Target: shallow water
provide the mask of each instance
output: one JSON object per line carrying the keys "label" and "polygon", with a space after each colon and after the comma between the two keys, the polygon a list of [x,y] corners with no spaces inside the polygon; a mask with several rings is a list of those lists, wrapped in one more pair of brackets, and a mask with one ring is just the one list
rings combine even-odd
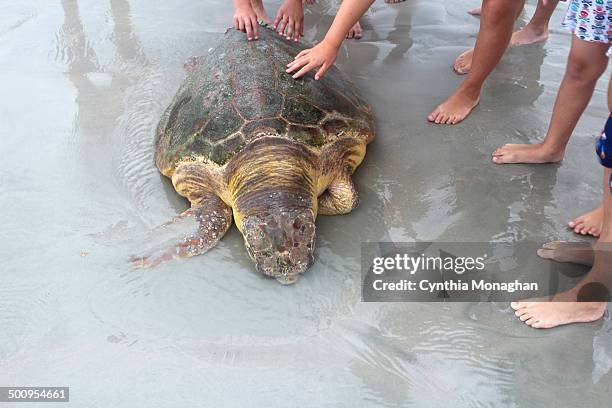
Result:
{"label": "shallow water", "polygon": [[[479,108],[461,126],[441,127],[428,124],[424,117],[462,81],[449,68],[456,54],[473,44],[479,21],[464,12],[478,1],[454,2],[414,0],[392,7],[377,1],[364,20],[365,38],[345,43],[338,61],[374,107],[378,135],[355,179],[363,199],[360,208],[349,216],[319,218],[317,264],[291,288],[258,276],[248,259],[239,233],[233,228],[216,249],[201,257],[168,263],[152,270],[131,270],[125,261],[151,229],[188,207],[153,165],[153,135],[158,119],[184,77],[183,60],[206,52],[229,24],[233,10],[229,1],[92,0],[8,1],[0,3],[0,156],[4,162],[0,169],[0,385],[70,386],[73,407],[200,406],[509,406],[608,406],[612,392],[612,325],[611,320],[535,332],[516,320],[508,304],[488,303],[428,304],[368,304],[360,302],[360,242],[388,240],[489,241],[576,239],[564,226],[567,219],[596,205],[601,195],[601,170],[593,155],[593,138],[607,117],[604,78],[573,137],[563,165],[498,167],[489,163],[490,152],[502,143],[534,141],[544,135],[567,55],[570,36],[557,27],[564,10],[559,6],[548,43],[511,50],[488,82]],[[321,39],[331,20],[336,4],[323,1],[306,11],[307,40]],[[279,2],[270,2],[270,13]]]}

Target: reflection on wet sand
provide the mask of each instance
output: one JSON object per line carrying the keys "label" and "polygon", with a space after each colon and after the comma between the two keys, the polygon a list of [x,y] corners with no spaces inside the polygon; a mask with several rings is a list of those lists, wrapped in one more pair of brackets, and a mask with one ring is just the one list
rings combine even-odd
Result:
{"label": "reflection on wet sand", "polygon": [[[75,123],[75,132],[83,136],[83,143],[92,142],[89,147],[91,154],[102,145],[98,144],[113,133],[114,127],[123,107],[115,103],[137,79],[137,73],[126,69],[118,70],[112,66],[101,64],[93,46],[87,38],[79,13],[79,2],[75,0],[62,0],[61,4],[64,12],[64,23],[58,34],[56,54],[58,59],[67,65],[66,75],[73,84],[77,92],[76,99],[78,110]],[[113,31],[110,41],[116,46],[120,67],[125,68],[124,62],[133,61],[146,61],[142,48],[131,27],[128,2],[124,0],[110,0]]]}

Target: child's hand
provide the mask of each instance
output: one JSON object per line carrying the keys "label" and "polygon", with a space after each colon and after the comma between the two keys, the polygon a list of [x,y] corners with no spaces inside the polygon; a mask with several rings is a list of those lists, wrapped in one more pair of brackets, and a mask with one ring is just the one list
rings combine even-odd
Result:
{"label": "child's hand", "polygon": [[257,19],[257,17],[249,2],[248,5],[241,5],[236,7],[235,13],[233,17],[233,24],[235,28],[243,32],[246,32],[248,40],[258,39],[258,29],[259,25]]}
{"label": "child's hand", "polygon": [[295,72],[292,77],[295,79],[300,77],[309,71],[314,69],[319,68],[315,75],[315,80],[320,79],[333,64],[336,58],[338,48],[330,44],[329,44],[324,40],[311,49],[307,49],[300,52],[293,61],[288,64],[286,72],[291,73]]}
{"label": "child's hand", "polygon": [[303,36],[303,8],[301,0],[285,0],[279,9],[274,23],[274,28],[280,35],[286,35],[286,39],[289,40],[292,38],[297,42],[300,36]]}

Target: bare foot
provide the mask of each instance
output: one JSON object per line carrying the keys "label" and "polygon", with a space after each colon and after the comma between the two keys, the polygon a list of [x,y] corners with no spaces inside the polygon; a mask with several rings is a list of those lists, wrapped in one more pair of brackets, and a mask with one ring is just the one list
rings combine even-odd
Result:
{"label": "bare foot", "polygon": [[[546,41],[548,38],[549,33],[547,27],[544,31],[534,28],[527,25],[527,26],[513,33],[510,43],[510,46],[517,46]],[[468,74],[471,68],[474,49],[473,48],[464,52],[457,57],[453,65],[453,69],[457,74],[462,75]]]}
{"label": "bare foot", "polygon": [[543,29],[537,28],[528,25],[513,33],[512,38],[511,36],[510,46],[518,46],[547,41],[549,34],[547,27]]}
{"label": "bare foot", "polygon": [[473,8],[469,10],[468,9],[468,14],[469,14],[473,16],[480,16],[481,14],[481,7],[475,7],[477,8]]}
{"label": "bare foot", "polygon": [[472,60],[474,50],[473,48],[459,55],[456,59],[453,65],[453,69],[457,74],[462,75],[468,74],[471,68]]}
{"label": "bare foot", "polygon": [[437,124],[456,124],[464,120],[478,104],[480,98],[479,93],[468,91],[460,87],[445,101],[441,104],[428,116],[428,120]]}
{"label": "bare foot", "polygon": [[602,204],[599,207],[570,221],[568,225],[575,233],[583,235],[591,235],[597,238],[600,234],[603,226],[604,209]]}
{"label": "bare foot", "polygon": [[268,16],[262,3],[260,4],[253,4],[252,2],[252,6],[255,13],[257,17],[258,21],[262,21],[267,24],[271,25],[274,21]]}
{"label": "bare foot", "polygon": [[547,147],[542,143],[536,144],[507,144],[495,150],[492,154],[492,161],[497,164],[531,163],[531,164],[552,163],[561,161],[564,156],[564,151],[553,151]]}
{"label": "bare foot", "polygon": [[359,20],[349,31],[346,37],[348,39],[358,39],[362,38],[362,33],[363,33]]}
{"label": "bare foot", "polygon": [[575,242],[553,241],[543,245],[543,247],[536,252],[542,258],[552,260],[558,262],[566,262],[584,265],[587,266],[592,266],[594,261],[594,250],[590,243],[584,242]]}
{"label": "bare foot", "polygon": [[[525,301],[511,302],[511,306],[515,311],[515,315],[523,322],[533,328],[551,328],[567,324],[592,322],[602,318],[606,309],[607,302],[599,302],[554,301],[548,302]],[[561,294],[552,299],[563,296],[565,294]]]}

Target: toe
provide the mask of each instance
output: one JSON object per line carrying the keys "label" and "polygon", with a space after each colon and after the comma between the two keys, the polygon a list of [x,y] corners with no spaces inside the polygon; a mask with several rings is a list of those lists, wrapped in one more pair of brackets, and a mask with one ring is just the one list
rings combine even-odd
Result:
{"label": "toe", "polygon": [[513,156],[507,152],[503,152],[499,155],[494,157],[494,162],[497,164],[506,164],[513,163]]}
{"label": "toe", "polygon": [[437,107],[433,112],[428,115],[428,120],[431,122],[435,122],[436,119],[439,113],[439,112]]}
{"label": "toe", "polygon": [[581,216],[579,217],[577,217],[571,220],[568,224],[570,227],[571,228],[575,228],[585,222],[584,218]]}
{"label": "toe", "polygon": [[494,151],[493,156],[493,161],[498,164],[503,164],[508,162],[508,158],[509,154],[507,149],[505,146],[499,148]]}
{"label": "toe", "polygon": [[554,257],[554,251],[552,250],[542,248],[537,250],[537,254],[540,258],[547,259],[553,259]]}
{"label": "toe", "polygon": [[512,309],[517,310],[524,308],[525,306],[523,302],[511,302],[510,306],[511,306]]}
{"label": "toe", "polygon": [[525,322],[531,318],[533,318],[532,317],[531,313],[527,312],[518,317],[523,322]]}
{"label": "toe", "polygon": [[461,54],[455,59],[453,63],[453,67],[456,69],[458,69],[461,64],[462,59],[463,55],[464,54]]}
{"label": "toe", "polygon": [[466,73],[466,63],[464,59],[463,55],[456,59],[453,65],[453,70],[458,74],[462,75]]}
{"label": "toe", "polygon": [[515,311],[515,316],[520,317],[526,313],[527,313],[528,310],[525,308],[521,308],[523,309],[519,309]]}

